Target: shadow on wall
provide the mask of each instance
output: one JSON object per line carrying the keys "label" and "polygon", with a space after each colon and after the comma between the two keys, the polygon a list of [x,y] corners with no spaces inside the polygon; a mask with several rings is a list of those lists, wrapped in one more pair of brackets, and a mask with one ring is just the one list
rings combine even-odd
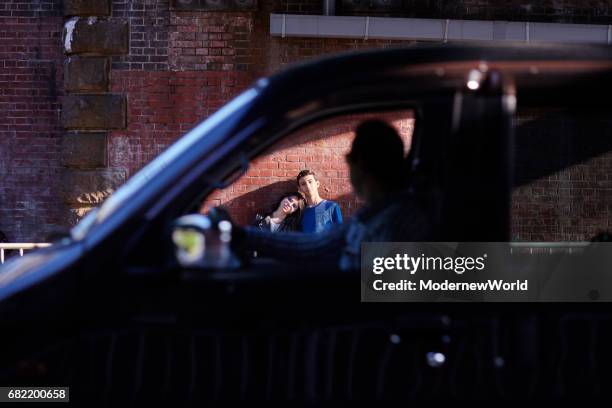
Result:
{"label": "shadow on wall", "polygon": [[[286,180],[273,183],[262,187],[250,192],[238,196],[224,203],[207,200],[206,205],[202,208],[202,212],[206,212],[215,205],[221,205],[227,209],[234,220],[241,225],[250,225],[254,220],[257,213],[263,215],[271,211],[283,194],[297,191],[296,185],[293,180]],[[362,204],[353,194],[346,194],[332,198],[341,206],[343,218],[349,219]]]}
{"label": "shadow on wall", "polygon": [[[565,180],[586,181],[603,181],[595,179],[596,173],[610,172],[612,164],[612,122],[607,111],[586,110],[582,111],[554,111],[548,114],[542,114],[525,112],[519,121],[516,131],[516,162],[515,187],[528,184],[548,176],[551,180],[564,180],[564,175],[575,169],[578,173]],[[574,166],[585,166],[580,168]]]}

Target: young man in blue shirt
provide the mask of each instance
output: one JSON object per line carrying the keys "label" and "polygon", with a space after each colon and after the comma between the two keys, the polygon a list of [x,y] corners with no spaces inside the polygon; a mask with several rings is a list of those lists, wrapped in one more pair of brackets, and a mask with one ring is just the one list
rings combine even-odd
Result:
{"label": "young man in blue shirt", "polygon": [[342,224],[342,216],[340,207],[335,201],[326,200],[321,198],[318,191],[320,184],[316,177],[315,173],[309,170],[302,170],[297,177],[297,182],[299,190],[304,196],[306,201],[306,207],[303,211],[301,226],[301,230],[306,233],[321,232],[329,230],[335,225]]}

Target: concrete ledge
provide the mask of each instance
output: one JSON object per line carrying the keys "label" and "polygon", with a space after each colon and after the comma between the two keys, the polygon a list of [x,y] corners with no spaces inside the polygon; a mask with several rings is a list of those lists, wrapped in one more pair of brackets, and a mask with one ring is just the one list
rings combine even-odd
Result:
{"label": "concrete ledge", "polygon": [[500,21],[428,19],[406,18],[335,16],[277,14],[270,14],[270,32],[271,36],[291,37],[340,38],[386,39],[436,41],[515,41],[536,42],[612,44],[612,25],[543,23]]}
{"label": "concrete ledge", "polygon": [[121,129],[126,127],[126,96],[115,94],[75,94],[65,96],[63,100],[62,117],[62,123],[65,129],[86,130],[100,130]]}
{"label": "concrete ledge", "polygon": [[65,203],[74,207],[82,207],[90,205],[99,205],[121,185],[126,181],[126,172],[122,169],[82,170],[67,170],[62,173],[62,198]]}
{"label": "concrete ledge", "polygon": [[61,145],[61,161],[63,166],[77,168],[94,168],[105,167],[107,162],[107,132],[72,132],[63,135]]}
{"label": "concrete ledge", "polygon": [[64,16],[107,16],[110,14],[111,2],[110,0],[63,0],[63,6]]}
{"label": "concrete ledge", "polygon": [[109,85],[109,60],[105,57],[85,57],[71,56],[66,59],[64,65],[64,86],[66,91],[71,92],[104,92],[108,91]]}

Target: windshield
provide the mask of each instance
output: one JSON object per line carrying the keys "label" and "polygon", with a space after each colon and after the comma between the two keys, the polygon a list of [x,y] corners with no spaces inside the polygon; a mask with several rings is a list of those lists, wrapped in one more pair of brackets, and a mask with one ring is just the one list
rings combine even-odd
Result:
{"label": "windshield", "polygon": [[198,125],[174,143],[166,150],[132,177],[103,203],[100,208],[90,212],[79,224],[72,229],[71,234],[73,239],[78,240],[82,239],[93,226],[102,222],[126,202],[136,195],[149,181],[160,174],[170,164],[190,149],[199,141],[231,115],[252,101],[259,94],[257,89],[251,88],[238,96],[206,120]]}

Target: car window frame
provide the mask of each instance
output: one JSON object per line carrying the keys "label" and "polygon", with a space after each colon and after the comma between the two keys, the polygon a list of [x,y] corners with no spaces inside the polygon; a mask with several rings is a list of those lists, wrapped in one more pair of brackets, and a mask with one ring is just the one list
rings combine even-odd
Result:
{"label": "car window frame", "polygon": [[[309,126],[340,116],[367,113],[389,112],[396,111],[413,111],[415,123],[411,145],[418,149],[419,144],[415,143],[417,137],[420,137],[419,126],[419,117],[421,113],[416,103],[411,99],[407,100],[386,101],[382,103],[350,105],[316,112],[291,124],[290,126],[277,132],[264,143],[260,144],[257,149],[248,153],[243,153],[248,159],[249,164],[263,155],[276,144],[286,140],[286,138]],[[187,214],[194,211],[216,188],[212,188],[204,190],[191,201],[180,214]],[[266,129],[258,130],[265,133]],[[225,176],[232,175],[229,171]],[[413,154],[418,155],[418,151]],[[233,184],[239,180],[237,180],[230,184]],[[250,137],[256,137],[255,134]]]}

